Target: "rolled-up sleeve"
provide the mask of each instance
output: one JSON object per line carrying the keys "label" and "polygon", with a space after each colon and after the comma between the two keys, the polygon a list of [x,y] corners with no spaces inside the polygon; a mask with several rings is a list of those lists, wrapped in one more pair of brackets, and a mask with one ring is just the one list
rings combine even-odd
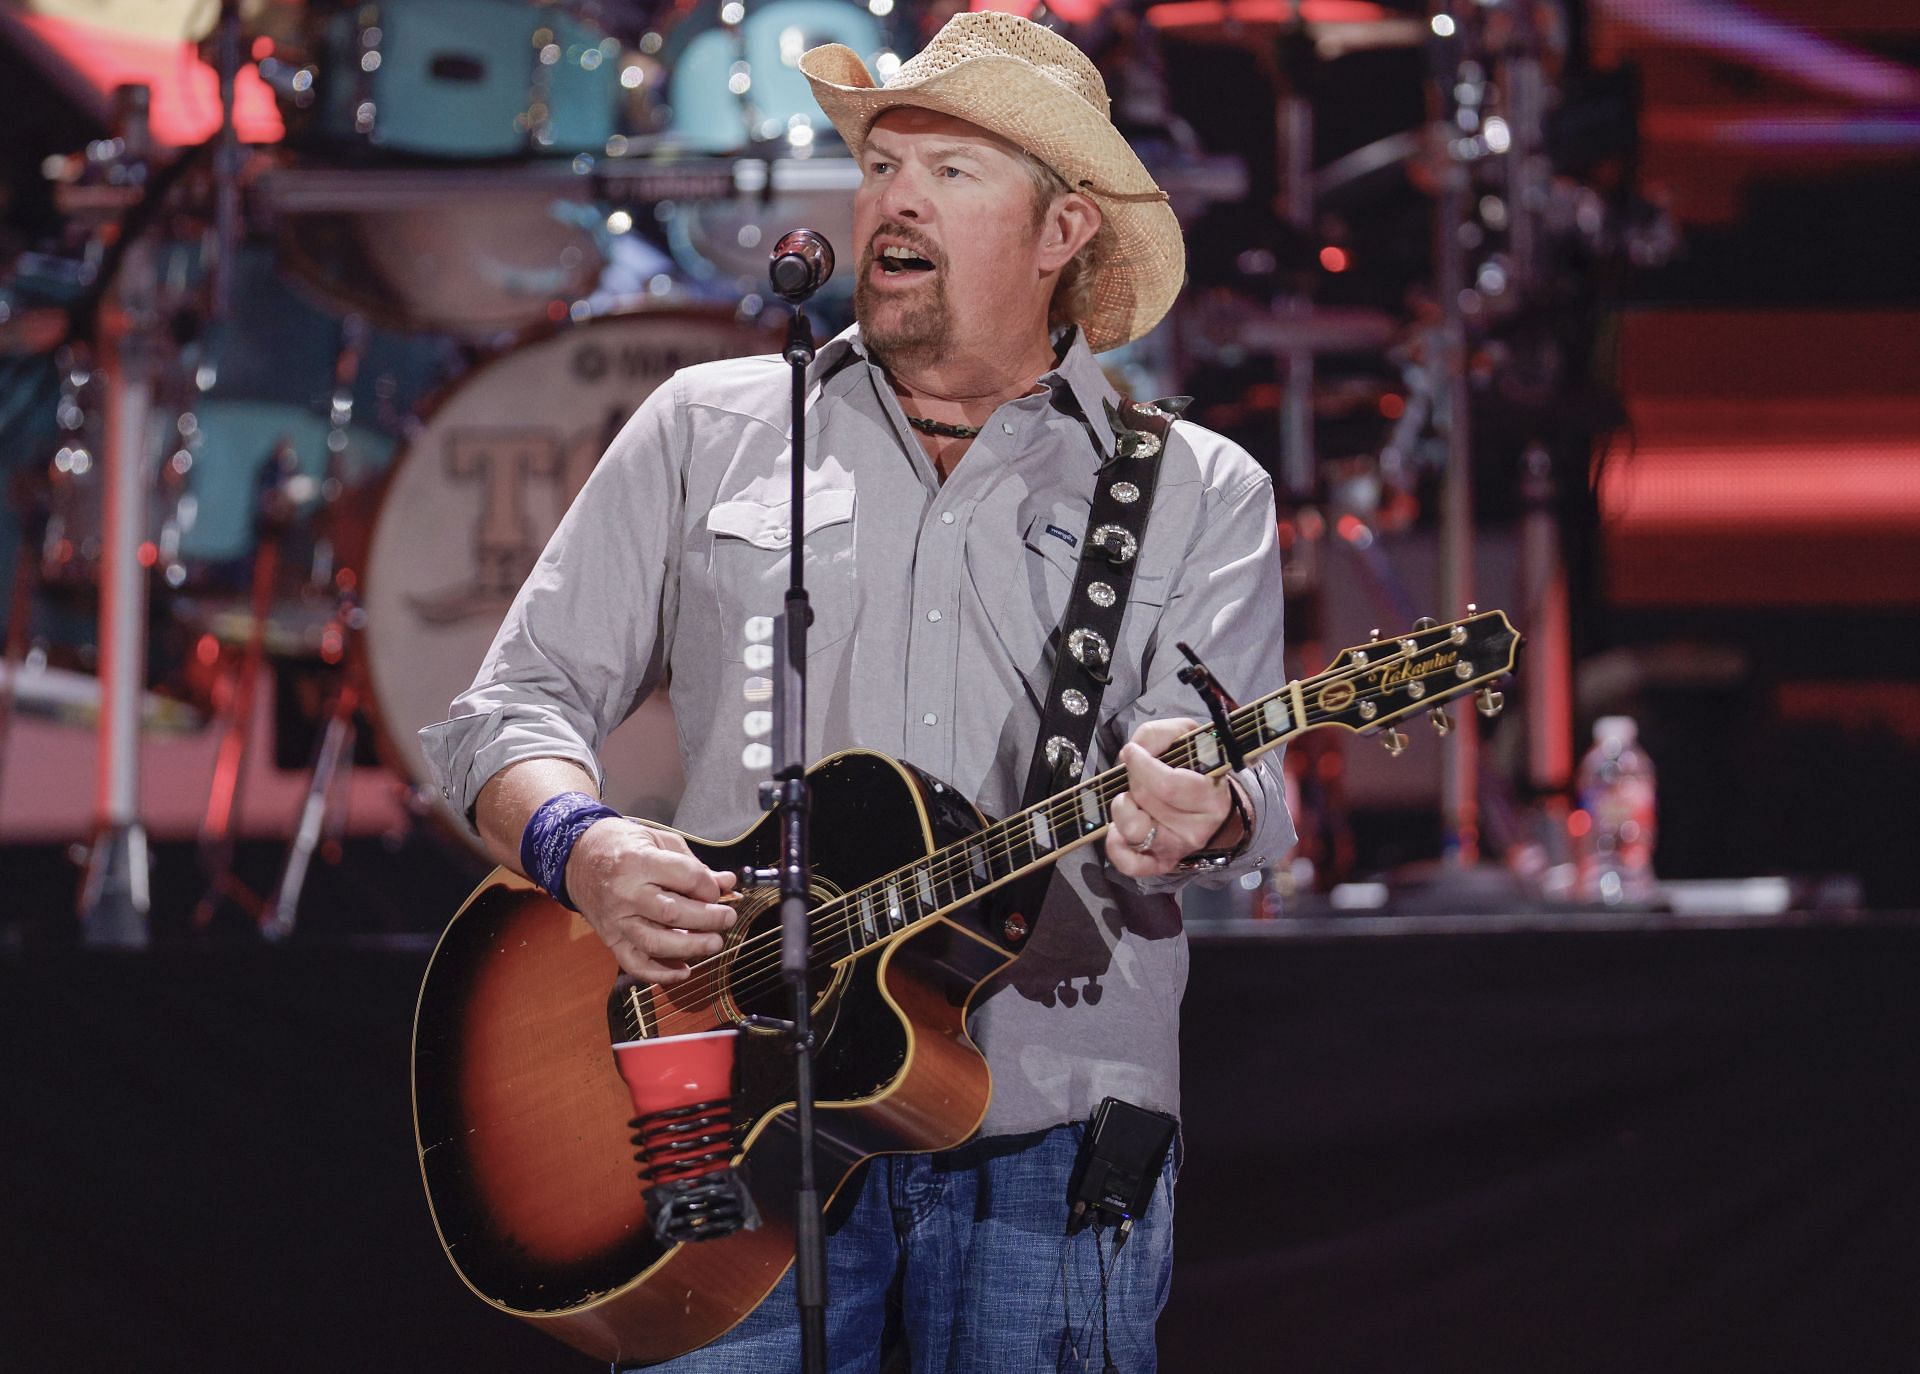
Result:
{"label": "rolled-up sleeve", "polygon": [[[1191,645],[1226,689],[1247,701],[1284,685],[1283,594],[1272,486],[1265,473],[1255,473],[1230,489],[1207,492],[1207,507],[1154,633],[1138,699],[1113,719],[1116,749],[1143,722],[1172,717],[1205,718],[1204,707],[1195,691],[1176,677],[1185,663],[1176,646],[1183,641]],[[1234,775],[1245,789],[1254,813],[1254,829],[1239,858],[1218,868],[1133,881],[1142,892],[1168,892],[1196,879],[1215,887],[1283,857],[1297,839],[1286,799],[1281,748],[1275,748]]]}
{"label": "rolled-up sleeve", "polygon": [[677,378],[656,389],[623,427],[596,466],[516,596],[474,680],[451,704],[448,719],[418,732],[436,782],[448,802],[471,823],[473,803],[488,780],[503,769],[528,758],[555,757],[575,761],[604,782],[597,752],[602,742],[661,679],[677,597],[676,553],[684,503],[682,474],[685,439]]}

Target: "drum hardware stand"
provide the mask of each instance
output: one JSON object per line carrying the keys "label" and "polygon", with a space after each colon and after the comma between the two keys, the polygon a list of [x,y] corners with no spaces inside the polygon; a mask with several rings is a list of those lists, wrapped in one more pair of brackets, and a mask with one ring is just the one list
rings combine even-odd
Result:
{"label": "drum hardware stand", "polygon": [[[350,762],[357,739],[355,718],[360,692],[350,670],[345,668],[354,635],[365,625],[365,613],[358,603],[352,576],[340,577],[335,616],[328,626],[325,655],[337,664],[340,675],[327,710],[325,730],[309,774],[309,783],[287,859],[278,881],[261,914],[261,933],[270,943],[290,936],[294,930],[298,906],[313,855],[327,831],[337,780]],[[334,851],[335,837],[328,837],[329,856]],[[339,813],[344,821],[344,802]]]}
{"label": "drum hardware stand", "polygon": [[1568,586],[1553,502],[1552,458],[1544,446],[1535,442],[1524,455],[1521,557],[1522,600],[1527,609],[1530,669],[1524,698],[1527,728],[1529,781],[1539,820],[1538,836],[1544,843],[1540,873],[1528,875],[1544,881],[1556,865],[1570,861],[1566,831],[1575,766],[1572,664]]}
{"label": "drum hardware stand", "polygon": [[[346,463],[355,384],[367,342],[367,326],[362,316],[350,315],[344,321],[329,413],[326,474],[323,480],[310,582],[335,588],[334,614],[323,633],[322,657],[339,672],[325,714],[326,725],[309,772],[308,786],[285,864],[261,915],[261,933],[270,943],[288,937],[294,932],[299,903],[314,852],[325,837],[328,858],[337,856],[338,832],[328,834],[336,783],[350,763],[358,734],[355,719],[361,689],[348,668],[354,638],[367,619],[357,597],[358,576],[352,569],[333,567],[338,550],[328,517],[345,491],[350,476]],[[337,826],[344,829],[345,803],[338,814]]]}
{"label": "drum hardware stand", "polygon": [[214,921],[223,900],[234,900],[258,920],[262,914],[259,898],[232,874],[237,824],[251,742],[257,685],[267,663],[266,638],[276,592],[282,551],[294,505],[287,487],[297,472],[298,456],[284,437],[266,467],[272,479],[262,487],[256,521],[258,540],[250,582],[248,633],[240,664],[229,677],[230,687],[220,710],[219,737],[207,807],[199,835],[199,853],[209,885],[193,911],[193,927],[203,931]]}
{"label": "drum hardware stand", "polygon": [[[1277,38],[1273,66],[1277,100],[1276,145],[1280,203],[1285,220],[1304,241],[1314,234],[1313,151],[1314,123],[1312,105],[1305,91],[1306,74],[1312,64],[1312,41],[1297,27]],[[1285,372],[1281,406],[1281,487],[1289,498],[1299,503],[1313,499],[1318,486],[1315,458],[1314,395],[1315,359],[1311,347],[1299,346],[1285,350],[1282,361]],[[1304,289],[1295,289],[1281,304],[1286,313],[1311,314],[1311,294]]]}
{"label": "drum hardware stand", "polygon": [[[1302,656],[1314,663],[1321,662],[1327,522],[1317,503],[1321,493],[1315,453],[1314,412],[1315,356],[1304,330],[1290,330],[1302,340],[1279,351],[1280,383],[1278,496],[1293,510],[1292,566],[1285,581],[1289,611],[1304,610],[1306,622],[1291,636]],[[1262,53],[1275,96],[1276,202],[1281,215],[1302,242],[1310,240],[1316,223],[1313,178],[1313,108],[1305,86],[1313,63],[1313,42],[1297,22],[1274,39],[1270,52]],[[1326,842],[1308,846],[1320,850],[1318,868],[1327,866],[1338,825],[1325,790],[1317,786],[1321,757],[1340,748],[1330,731],[1302,740],[1293,765],[1303,809],[1318,813],[1302,827],[1303,834],[1320,834]],[[1308,317],[1314,308],[1306,283],[1296,278],[1277,304],[1282,315]],[[1275,915],[1293,885],[1291,868],[1282,864],[1269,877],[1264,911]]]}
{"label": "drum hardware stand", "polygon": [[[1429,362],[1434,378],[1434,418],[1446,444],[1441,497],[1441,556],[1440,601],[1450,614],[1463,614],[1473,595],[1472,456],[1465,306],[1467,267],[1460,229],[1467,222],[1471,192],[1471,162],[1455,151],[1441,161],[1435,215],[1435,278],[1440,316],[1432,332]],[[1442,751],[1443,863],[1456,870],[1474,869],[1481,861],[1478,783],[1479,733],[1473,711],[1459,712]],[[1445,60],[1436,61],[1436,114],[1449,136],[1449,147],[1457,147],[1455,72]],[[1463,0],[1439,0],[1436,16],[1464,6]]]}
{"label": "drum hardware stand", "polygon": [[[1428,331],[1426,365],[1431,384],[1432,423],[1446,445],[1440,504],[1440,601],[1450,614],[1472,613],[1473,558],[1472,459],[1467,341],[1467,247],[1461,235],[1472,203],[1472,167],[1481,155],[1459,114],[1464,107],[1478,109],[1485,83],[1464,80],[1450,39],[1434,41],[1432,86],[1429,95],[1436,141],[1440,145],[1433,248],[1438,317]],[[1438,865],[1413,865],[1396,877],[1399,890],[1415,892],[1421,905],[1446,907],[1526,904],[1527,898],[1507,868],[1483,863],[1480,844],[1479,729],[1475,711],[1437,708],[1430,714],[1434,728],[1442,737],[1442,854]],[[1446,33],[1458,34],[1469,21],[1460,14],[1478,0],[1436,0],[1434,15],[1447,17]],[[1480,713],[1497,715],[1503,698],[1490,693],[1479,700]],[[1383,739],[1392,754],[1405,748],[1405,735],[1390,730]]]}
{"label": "drum hardware stand", "polygon": [[[153,246],[138,236],[126,242],[113,294],[101,312],[99,362],[105,377],[106,531],[98,628],[102,706],[99,721],[95,823],[78,904],[83,939],[87,944],[143,947],[149,942],[150,876],[146,834],[139,818],[139,738],[146,652],[147,579],[140,555],[145,522],[147,432],[162,335],[154,295],[157,285]],[[125,84],[115,90],[116,120],[128,165],[144,164],[149,154],[149,87]]]}
{"label": "drum hardware stand", "polygon": [[239,0],[221,0],[216,28],[218,83],[222,118],[214,160],[215,210],[215,249],[213,267],[213,320],[219,323],[228,320],[231,311],[235,261],[240,238],[239,142],[235,118],[236,80],[243,62],[242,45],[244,36]]}
{"label": "drum hardware stand", "polygon": [[14,706],[27,653],[34,596],[39,584],[40,551],[49,514],[38,483],[27,473],[17,474],[11,483],[14,504],[19,515],[19,539],[10,587],[6,639],[0,663],[4,665],[4,678],[0,678],[0,783],[3,783]]}

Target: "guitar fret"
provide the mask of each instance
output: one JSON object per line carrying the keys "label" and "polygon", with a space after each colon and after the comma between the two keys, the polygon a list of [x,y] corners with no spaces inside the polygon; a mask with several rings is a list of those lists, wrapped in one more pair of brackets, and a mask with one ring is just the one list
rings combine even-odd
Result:
{"label": "guitar fret", "polygon": [[1031,813],[1030,820],[1033,847],[1037,853],[1051,850],[1054,846],[1050,821],[1045,808],[1043,807]]}
{"label": "guitar fret", "polygon": [[940,908],[944,903],[936,899],[934,887],[926,865],[916,865],[913,874],[920,902],[924,913],[929,913]]}
{"label": "guitar fret", "polygon": [[1004,824],[996,828],[1004,841],[994,848],[995,878],[1009,877],[1032,860],[1031,847],[1024,834]]}
{"label": "guitar fret", "polygon": [[1080,808],[1084,833],[1090,833],[1106,824],[1106,816],[1096,789],[1082,788],[1080,792]]}
{"label": "guitar fret", "polygon": [[880,938],[875,914],[869,894],[862,892],[855,895],[855,902],[860,926],[865,936],[866,943],[873,943]]}
{"label": "guitar fret", "polygon": [[905,926],[906,920],[902,905],[901,893],[897,883],[890,881],[885,884],[887,921],[891,932],[897,932]]}

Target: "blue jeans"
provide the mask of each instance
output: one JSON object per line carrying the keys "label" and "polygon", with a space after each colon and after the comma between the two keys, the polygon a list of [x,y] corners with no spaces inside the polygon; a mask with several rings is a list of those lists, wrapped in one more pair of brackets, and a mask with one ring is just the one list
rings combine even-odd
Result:
{"label": "blue jeans", "polygon": [[[1015,1374],[1102,1369],[1107,1348],[1121,1374],[1153,1374],[1157,1364],[1153,1330],[1171,1281],[1176,1152],[1171,1152],[1148,1209],[1116,1256],[1111,1226],[1066,1237],[1067,1185],[1084,1126],[1070,1125],[1026,1136],[992,1138],[939,1154],[875,1158],[848,1185],[858,1193],[852,1208],[837,1207],[827,1241],[829,1358],[832,1374],[877,1374],[887,1353],[904,1342],[913,1374]],[[785,1374],[800,1368],[792,1272],[745,1321],[707,1347],[655,1368],[675,1374]]]}

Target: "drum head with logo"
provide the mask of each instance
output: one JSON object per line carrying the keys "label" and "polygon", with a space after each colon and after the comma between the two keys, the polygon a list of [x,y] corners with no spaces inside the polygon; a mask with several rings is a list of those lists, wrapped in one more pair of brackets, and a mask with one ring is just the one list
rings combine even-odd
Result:
{"label": "drum head with logo", "polygon": [[[681,367],[770,350],[770,336],[727,316],[664,312],[612,317],[566,329],[509,351],[465,379],[438,405],[393,469],[374,523],[364,570],[365,666],[374,710],[389,754],[409,779],[424,784],[430,776],[416,731],[445,718],[452,699],[469,686],[515,593],[607,445],[646,396]],[[670,818],[684,783],[666,693],[658,691],[612,734],[601,750],[608,803],[633,816]],[[448,826],[478,848],[463,821],[429,788]]]}

